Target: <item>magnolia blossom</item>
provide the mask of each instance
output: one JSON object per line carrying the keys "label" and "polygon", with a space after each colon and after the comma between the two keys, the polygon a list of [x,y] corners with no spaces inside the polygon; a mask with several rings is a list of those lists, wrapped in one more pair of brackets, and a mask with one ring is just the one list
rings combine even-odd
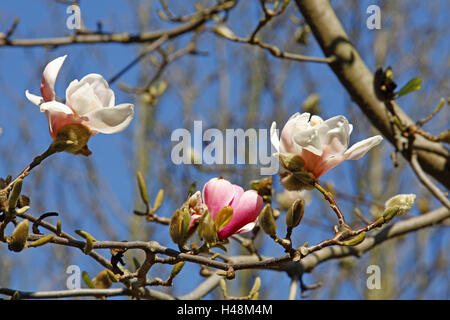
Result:
{"label": "magnolia blossom", "polygon": [[271,141],[278,153],[290,153],[300,155],[305,163],[305,169],[309,171],[317,178],[345,160],[357,160],[364,156],[367,151],[381,142],[382,136],[378,135],[358,142],[349,148],[349,137],[352,131],[352,126],[344,116],[336,116],[324,121],[320,116],[312,116],[308,113],[295,113],[287,122],[282,130],[280,140],[276,131],[276,123],[273,122],[271,128]]}
{"label": "magnolia blossom", "polygon": [[67,56],[65,55],[54,60],[48,63],[44,70],[40,89],[42,97],[30,93],[26,90],[26,97],[34,104],[40,107],[40,111],[46,113],[49,123],[49,128],[51,136],[55,139],[60,129],[66,125],[77,124],[87,127],[92,135],[98,132],[109,134],[119,132],[127,128],[133,118],[134,112],[134,105],[128,103],[115,105],[115,99],[114,92],[110,89],[107,81],[100,74],[88,74],[79,81],[75,79],[71,82],[66,90],[66,99],[65,104],[57,101],[54,88],[56,79],[60,69]]}
{"label": "magnolia blossom", "polygon": [[218,230],[218,236],[221,240],[225,239],[234,234],[247,232],[251,231],[254,227],[263,205],[263,201],[262,197],[258,195],[256,191],[252,190],[244,191],[242,187],[235,185],[224,179],[220,178],[213,178],[204,185],[203,192],[203,199],[214,220],[219,211],[224,207],[231,206],[233,210],[233,214],[232,218],[228,224]]}

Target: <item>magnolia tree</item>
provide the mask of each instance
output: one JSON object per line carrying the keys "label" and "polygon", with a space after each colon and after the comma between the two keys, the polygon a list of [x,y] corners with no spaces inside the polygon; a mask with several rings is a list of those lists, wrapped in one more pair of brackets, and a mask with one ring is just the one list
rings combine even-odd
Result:
{"label": "magnolia tree", "polygon": [[[427,9],[444,16],[449,3],[421,3],[422,9],[385,3],[381,8],[362,1],[342,1],[332,5],[326,0],[269,1],[249,2],[227,0],[194,4],[161,0],[158,5],[143,2],[136,6],[110,9],[124,15],[121,26],[138,17],[139,32],[113,31],[117,26],[106,23],[107,15],[93,4],[58,2],[49,6],[62,14],[30,39],[25,35],[41,17],[23,15],[0,38],[3,63],[17,69],[25,65],[30,72],[16,77],[8,68],[8,89],[18,97],[3,97],[0,112],[0,171],[4,177],[0,182],[0,295],[20,299],[92,297],[104,299],[117,296],[139,299],[229,299],[233,300],[319,298],[448,298],[448,235],[445,230],[450,216],[450,203],[446,189],[450,188],[448,110],[444,95],[448,90],[448,58],[436,54],[444,49],[439,31],[446,23],[426,19],[433,31],[413,30]],[[19,48],[40,47],[34,64],[14,57]],[[428,40],[426,45],[413,41],[415,56],[404,53],[411,47],[401,42],[398,35]],[[85,10],[96,16],[97,29],[90,29]],[[408,12],[401,21],[398,12]],[[13,5],[6,8],[18,15]],[[399,90],[396,81],[405,83]]]}

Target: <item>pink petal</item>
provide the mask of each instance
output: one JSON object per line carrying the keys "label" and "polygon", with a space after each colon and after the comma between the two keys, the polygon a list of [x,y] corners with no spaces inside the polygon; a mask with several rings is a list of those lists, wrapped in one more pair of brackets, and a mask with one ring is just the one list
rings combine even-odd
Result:
{"label": "pink petal", "polygon": [[60,57],[55,59],[49,63],[47,65],[44,70],[43,75],[41,82],[41,88],[40,88],[43,99],[47,102],[55,100],[55,94],[54,87],[56,79],[58,75],[59,71],[67,56],[67,55]]}
{"label": "pink petal", "polygon": [[218,231],[218,235],[221,240],[225,239],[241,230],[244,227],[250,223],[254,222],[258,217],[263,206],[263,201],[262,197],[258,195],[256,191],[252,190],[248,190],[241,195],[239,202],[235,208],[233,208],[233,216],[230,222],[224,227]]}
{"label": "pink petal", "polygon": [[237,185],[233,184],[233,186],[235,193],[233,199],[230,203],[229,205],[234,209],[238,204],[241,197],[244,193],[244,189],[241,187]]}
{"label": "pink petal", "polygon": [[233,199],[235,195],[236,191],[232,184],[228,181],[224,179],[220,178],[213,178],[206,183],[203,188],[203,200],[212,216],[213,220],[217,213],[223,208],[229,205]]}
{"label": "pink petal", "polygon": [[82,122],[74,117],[73,111],[67,106],[63,104],[56,101],[49,101],[51,102],[46,102],[40,105],[40,112],[46,112],[47,117],[49,124],[49,128],[50,134],[52,138],[56,138],[57,133],[60,128],[66,125],[71,124],[79,124]]}

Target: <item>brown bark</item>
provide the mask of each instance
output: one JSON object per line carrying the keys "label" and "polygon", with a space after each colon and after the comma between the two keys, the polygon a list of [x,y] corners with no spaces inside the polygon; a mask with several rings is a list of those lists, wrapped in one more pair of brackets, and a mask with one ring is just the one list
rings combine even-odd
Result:
{"label": "brown bark", "polygon": [[[378,130],[395,146],[396,139],[392,124],[388,117],[389,113],[384,102],[379,100],[375,93],[373,83],[374,77],[352,44],[335,13],[328,0],[296,0],[296,4],[309,25],[316,39],[327,57],[337,56],[336,62],[329,64],[332,69],[353,100]],[[429,141],[417,134],[413,146],[417,153],[419,162],[426,172],[449,189],[450,185],[450,158],[449,151],[439,143]],[[407,126],[415,123],[409,117],[394,101],[393,108],[403,124]],[[404,157],[409,161],[411,156],[409,150],[401,150]]]}

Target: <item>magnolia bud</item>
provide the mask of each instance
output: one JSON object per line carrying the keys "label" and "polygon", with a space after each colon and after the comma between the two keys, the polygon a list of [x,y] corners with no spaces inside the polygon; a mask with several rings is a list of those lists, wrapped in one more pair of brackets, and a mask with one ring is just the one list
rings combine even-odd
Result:
{"label": "magnolia bud", "polygon": [[95,288],[102,289],[106,289],[110,288],[112,284],[112,280],[110,274],[109,276],[108,270],[104,270],[97,274],[97,275],[92,281],[93,284]]}
{"label": "magnolia bud", "polygon": [[298,172],[296,173],[289,173],[283,177],[282,178],[280,182],[287,190],[292,191],[299,191],[305,189],[306,189],[310,190],[314,188],[314,185],[311,183],[306,183],[298,178],[298,177],[300,173]]}
{"label": "magnolia bud", "polygon": [[199,237],[203,240],[208,244],[214,244],[217,242],[218,238],[217,233],[216,226],[208,210],[202,216],[200,219],[199,223],[198,232]]}
{"label": "magnolia bud", "polygon": [[17,225],[8,241],[8,246],[9,250],[16,252],[20,252],[24,249],[26,245],[29,232],[29,220],[25,219]]}
{"label": "magnolia bud", "polygon": [[262,210],[259,217],[260,221],[260,224],[263,229],[265,233],[272,237],[275,237],[277,228],[274,217],[273,217],[271,205],[267,204]]}
{"label": "magnolia bud", "polygon": [[279,159],[284,168],[292,172],[295,172],[303,170],[305,163],[303,159],[298,155],[297,154],[285,153],[280,153],[279,155]]}
{"label": "magnolia bud", "polygon": [[184,211],[186,210],[176,210],[171,219],[169,230],[170,234],[171,237],[175,244],[182,245],[184,244],[184,218],[185,214]]}
{"label": "magnolia bud", "polygon": [[153,210],[158,210],[162,203],[164,198],[164,189],[160,189],[157,194],[155,198],[153,206]]}
{"label": "magnolia bud", "polygon": [[137,174],[138,185],[140,193],[141,198],[148,209],[149,205],[149,197],[146,183],[142,174],[139,170]]}
{"label": "magnolia bud", "polygon": [[172,279],[180,273],[185,264],[185,261],[181,261],[177,263],[176,263],[173,268],[170,274],[169,278]]}
{"label": "magnolia bud", "polygon": [[416,196],[415,194],[401,194],[393,197],[386,201],[385,206],[385,210],[382,215],[385,220],[389,221],[396,216],[400,216],[409,211],[412,207],[414,203]]}
{"label": "magnolia bud", "polygon": [[297,199],[291,206],[288,211],[286,215],[286,225],[291,228],[293,228],[299,225],[304,215],[305,207],[305,201],[302,199]]}
{"label": "magnolia bud", "polygon": [[215,26],[213,30],[215,33],[223,37],[230,39],[232,39],[236,37],[232,30],[225,25],[224,24],[220,24],[220,25]]}
{"label": "magnolia bud", "polygon": [[8,209],[10,210],[14,210],[17,206],[20,195],[22,189],[23,181],[22,179],[18,179],[13,186],[13,188],[9,196],[8,201]]}

